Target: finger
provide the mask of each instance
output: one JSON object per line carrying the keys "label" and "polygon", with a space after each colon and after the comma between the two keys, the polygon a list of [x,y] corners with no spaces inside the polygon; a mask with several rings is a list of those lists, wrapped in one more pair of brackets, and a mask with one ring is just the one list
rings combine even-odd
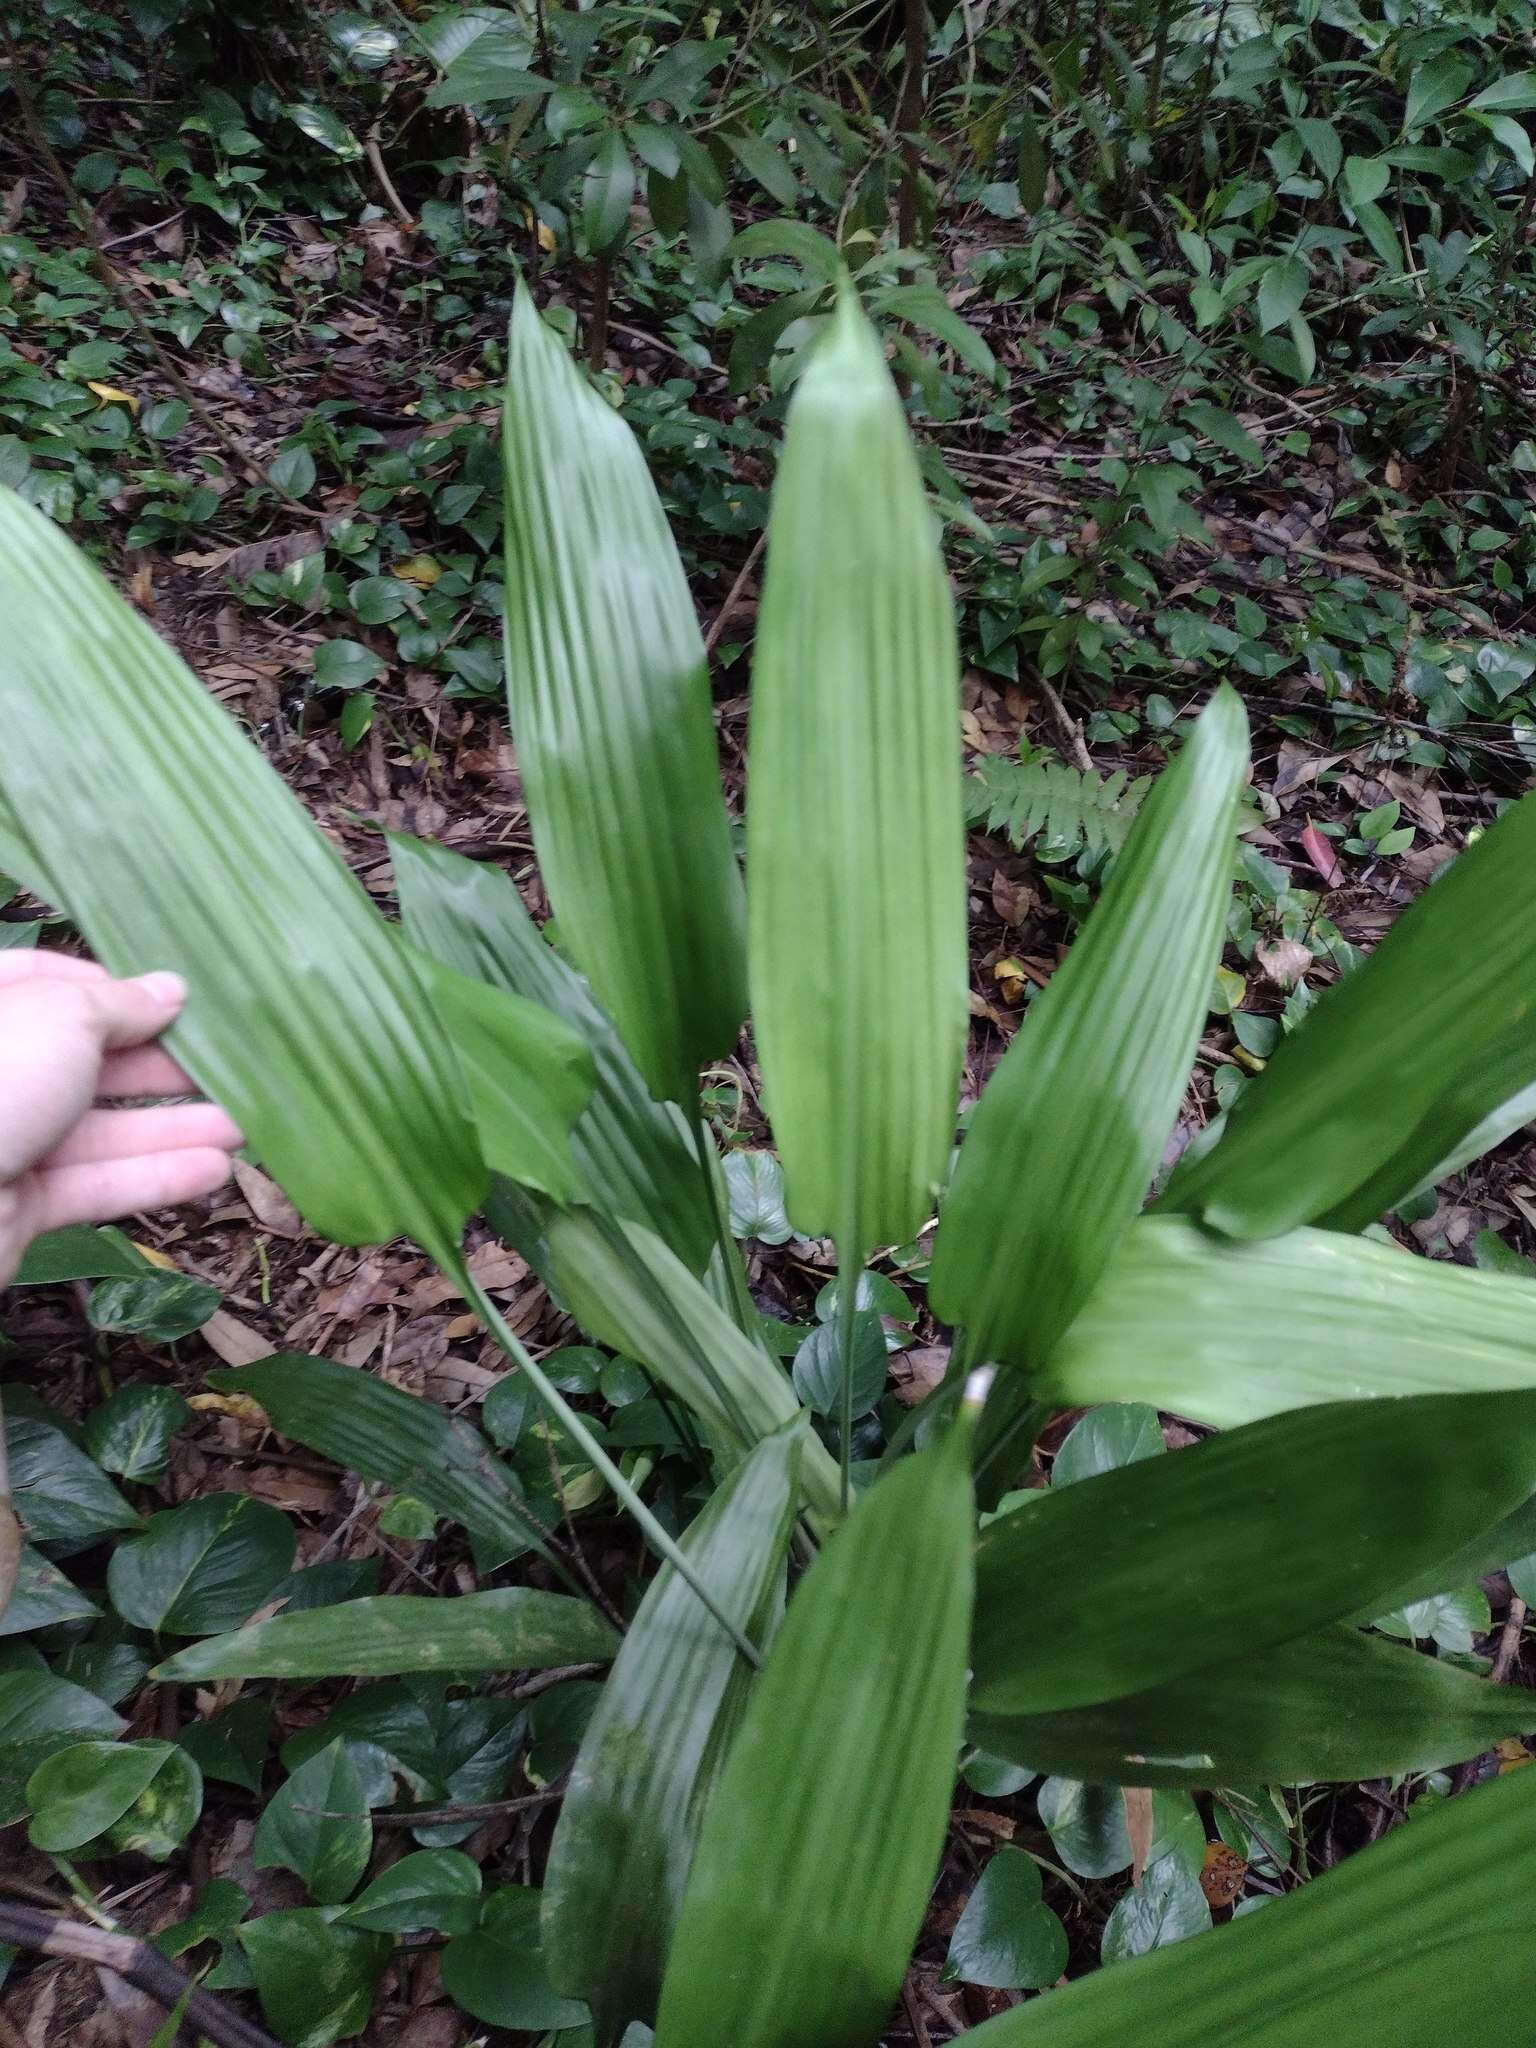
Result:
{"label": "finger", "polygon": [[0,986],[28,981],[45,979],[101,982],[110,979],[106,970],[97,963],[42,949],[7,949],[0,952]]}
{"label": "finger", "polygon": [[186,984],[178,974],[154,972],[129,980],[111,980],[83,985],[80,992],[87,1002],[101,1046],[108,1050],[140,1045],[154,1039],[172,1023],[186,1000]]}
{"label": "finger", "polygon": [[160,1152],[214,1148],[234,1152],[243,1142],[243,1134],[230,1117],[214,1104],[195,1104],[124,1110],[93,1110],[84,1115],[65,1139],[39,1163],[42,1171],[91,1162],[148,1156]]}
{"label": "finger", "polygon": [[229,1155],[215,1148],[155,1153],[147,1157],[94,1162],[37,1172],[30,1180],[29,1222],[36,1234],[73,1224],[102,1223],[132,1214],[166,1208],[215,1191],[231,1176]]}
{"label": "finger", "polygon": [[197,1085],[170,1055],[158,1047],[144,1046],[107,1054],[102,1063],[97,1092],[102,1097],[160,1096],[198,1093]]}

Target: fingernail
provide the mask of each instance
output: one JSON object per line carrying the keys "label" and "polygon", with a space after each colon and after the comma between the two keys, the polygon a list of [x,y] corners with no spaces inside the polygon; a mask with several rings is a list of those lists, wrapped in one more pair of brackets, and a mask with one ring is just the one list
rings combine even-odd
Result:
{"label": "fingernail", "polygon": [[136,977],[136,984],[155,1000],[169,1008],[179,1008],[186,1000],[187,988],[184,979],[174,972],[158,971]]}

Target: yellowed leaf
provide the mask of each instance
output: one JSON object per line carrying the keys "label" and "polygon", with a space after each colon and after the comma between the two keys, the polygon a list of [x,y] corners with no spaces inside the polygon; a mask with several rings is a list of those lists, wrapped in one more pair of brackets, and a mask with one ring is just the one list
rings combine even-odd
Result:
{"label": "yellowed leaf", "polygon": [[432,588],[443,574],[442,566],[429,555],[419,554],[394,565],[391,573],[397,578],[423,589]]}
{"label": "yellowed leaf", "polygon": [[135,415],[139,411],[140,400],[131,393],[108,384],[87,380],[87,387],[103,404],[114,403],[126,404]]}
{"label": "yellowed leaf", "polygon": [[220,1414],[247,1425],[261,1428],[268,1426],[266,1413],[249,1395],[206,1392],[190,1396],[187,1403],[194,1411]]}

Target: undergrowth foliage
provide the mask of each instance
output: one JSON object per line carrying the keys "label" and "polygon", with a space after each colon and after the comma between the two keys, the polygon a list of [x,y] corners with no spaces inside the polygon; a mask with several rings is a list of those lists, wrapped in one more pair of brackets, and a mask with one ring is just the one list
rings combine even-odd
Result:
{"label": "undergrowth foliage", "polygon": [[[1479,1995],[1522,1996],[1535,1772],[1464,1791],[1467,1762],[1536,1725],[1484,1656],[1487,1573],[1536,1594],[1536,1346],[1528,1269],[1465,1270],[1406,1251],[1380,1225],[1529,1120],[1536,1097],[1536,795],[1518,795],[1535,728],[1527,349],[1535,75],[1514,65],[1521,7],[1112,8],[1090,21],[999,7],[728,9],[683,31],[617,7],[243,14],[188,0],[6,20],[28,176],[0,231],[0,867],[37,902],[21,943],[67,919],[115,972],[173,967],[191,991],[172,1046],[310,1232],[339,1244],[419,1246],[505,1358],[474,1419],[338,1360],[285,1350],[210,1376],[211,1411],[326,1457],[382,1493],[385,1536],[465,1533],[454,1593],[381,1591],[373,1559],[297,1564],[293,1518],[247,1492],[163,1495],[187,1399],[157,1383],[116,1388],[76,1427],[21,1385],[4,1390],[20,1553],[0,1623],[0,1817],[83,1893],[96,1866],[175,1865],[222,1786],[261,1801],[249,1856],[284,1892],[213,1878],[156,1942],[295,2048],[362,2035],[413,1949],[428,1943],[464,2023],[595,2047],[871,2048],[911,2018],[914,1953],[970,1988],[1034,1995],[975,2029],[985,2048],[1137,2040],[1311,2048],[1318,2026],[1438,2043]],[[392,831],[395,923],[353,879],[247,733],[87,559],[112,514],[305,649],[307,697],[350,749],[403,716],[390,671],[506,704],[551,923],[540,929],[505,867]],[[1267,851],[1242,692],[1288,735],[1369,742],[1379,776],[1503,756],[1503,802],[1365,958]],[[966,822],[1035,855],[1080,928],[966,1109]],[[321,398],[255,463],[180,366],[216,339],[223,375],[274,391],[308,349],[374,345],[381,296],[453,369],[419,379],[382,350],[369,395]],[[19,1285],[86,1284],[93,1327],[169,1345],[209,1322],[218,1291],[155,1266],[120,1232],[70,1231],[31,1249]],[[1156,775],[987,746],[977,707],[1042,679],[1071,690],[1091,743],[1159,750]],[[965,1802],[1029,1795],[1051,1851],[997,1847],[943,1935],[924,1925],[960,1779]],[[1240,1016],[1214,1119],[1166,1172],[1201,1033],[1232,999],[1226,942],[1288,991],[1279,1018]],[[1305,1844],[1330,1786],[1391,1782],[1416,1818],[1314,1883]],[[718,763],[707,653],[752,684],[743,877]],[[750,1238],[838,1267],[801,1327],[763,1313],[740,1248]],[[1411,855],[1406,797],[1372,795],[1351,826],[1302,841],[1314,871]],[[510,1324],[484,1274],[499,1240],[591,1340],[549,1351]],[[721,1072],[748,1012],[772,1146],[719,1150]],[[578,1525],[602,1503],[633,1533],[630,1583],[592,1570]],[[470,1850],[519,1768],[535,1810],[514,1856]],[[1086,1968],[1071,1894],[1130,1870],[1125,1889]],[[762,542],[764,581],[750,663],[732,607]],[[280,518],[304,543],[254,557],[233,536]],[[636,379],[619,342],[664,333],[665,367]],[[284,240],[297,192],[333,236]]]}

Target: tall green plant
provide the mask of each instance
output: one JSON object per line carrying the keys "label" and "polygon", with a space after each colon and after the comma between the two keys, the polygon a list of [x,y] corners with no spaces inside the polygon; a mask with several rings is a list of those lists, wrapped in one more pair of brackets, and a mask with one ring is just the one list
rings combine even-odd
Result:
{"label": "tall green plant", "polygon": [[[873,2048],[905,1965],[937,1858],[963,1720],[991,1751],[1093,1781],[1189,1787],[1395,1774],[1457,1759],[1536,1720],[1527,1698],[1361,1633],[1361,1619],[1531,1549],[1536,1347],[1528,1281],[1444,1270],[1347,1234],[1369,1208],[1499,1122],[1529,1083],[1524,864],[1536,797],[1517,804],[1287,1046],[1215,1149],[1176,1180],[1161,1214],[1137,1217],[1175,1119],[1223,925],[1246,743],[1241,706],[1220,691],[1134,821],[1099,907],[983,1095],[940,1216],[934,1288],[976,1368],[920,1418],[926,1444],[853,1497],[845,1408],[839,1476],[761,1332],[721,1225],[713,1158],[688,1168],[696,1061],[736,1029],[741,966],[724,808],[708,768],[708,705],[674,560],[625,425],[586,389],[526,300],[518,309],[509,394],[510,654],[534,824],[564,928],[594,987],[556,959],[497,877],[404,841],[395,848],[410,944],[391,932],[247,741],[43,516],[0,492],[0,787],[20,865],[121,972],[172,964],[192,989],[174,1044],[317,1228],[349,1241],[409,1231],[455,1276],[561,1433],[603,1475],[665,1563],[632,1622],[577,1765],[542,1910],[556,1979],[612,2043],[631,2019],[658,2022],[662,2048],[728,2037],[736,2048]],[[847,294],[795,406],[773,518],[748,803],[753,975],[766,1080],[798,1222],[862,1251],[923,1221],[953,1139],[964,945],[952,622],[901,410],[870,332]],[[1437,1814],[1261,1916],[992,2023],[996,2038],[1192,2040],[1234,2030],[1281,2047],[1385,2009],[1411,2040],[1471,1975],[1495,1999],[1523,1994],[1524,1950],[1490,1907],[1489,1855],[1514,1889],[1532,1873],[1533,1773]],[[680,1539],[475,1285],[460,1232],[494,1175],[490,1204],[583,1321],[642,1360],[687,1415],[710,1499]],[[268,1402],[285,1432],[339,1448],[394,1485],[425,1459],[438,1508],[493,1538],[525,1541],[510,1474],[476,1434],[402,1395],[339,1404],[324,1364],[285,1356],[224,1377]],[[1023,1470],[1036,1423],[1056,1405],[1127,1394],[1231,1427],[1208,1444],[1004,1504],[976,1542],[973,1466],[990,1499]],[[495,1594],[436,1637],[416,1602],[380,1615],[389,1640],[335,1642],[334,1670],[425,1669],[510,1642],[608,1655],[610,1630]],[[177,1670],[318,1669],[325,1634],[305,1619],[182,1653]],[[1441,1037],[1498,1055],[1437,1082],[1422,1039],[1398,1024],[1405,976]],[[1289,1317],[1284,1348],[1221,1328]],[[780,1611],[786,1545],[812,1562]],[[1435,1326],[1404,1341],[1414,1302]]]}

